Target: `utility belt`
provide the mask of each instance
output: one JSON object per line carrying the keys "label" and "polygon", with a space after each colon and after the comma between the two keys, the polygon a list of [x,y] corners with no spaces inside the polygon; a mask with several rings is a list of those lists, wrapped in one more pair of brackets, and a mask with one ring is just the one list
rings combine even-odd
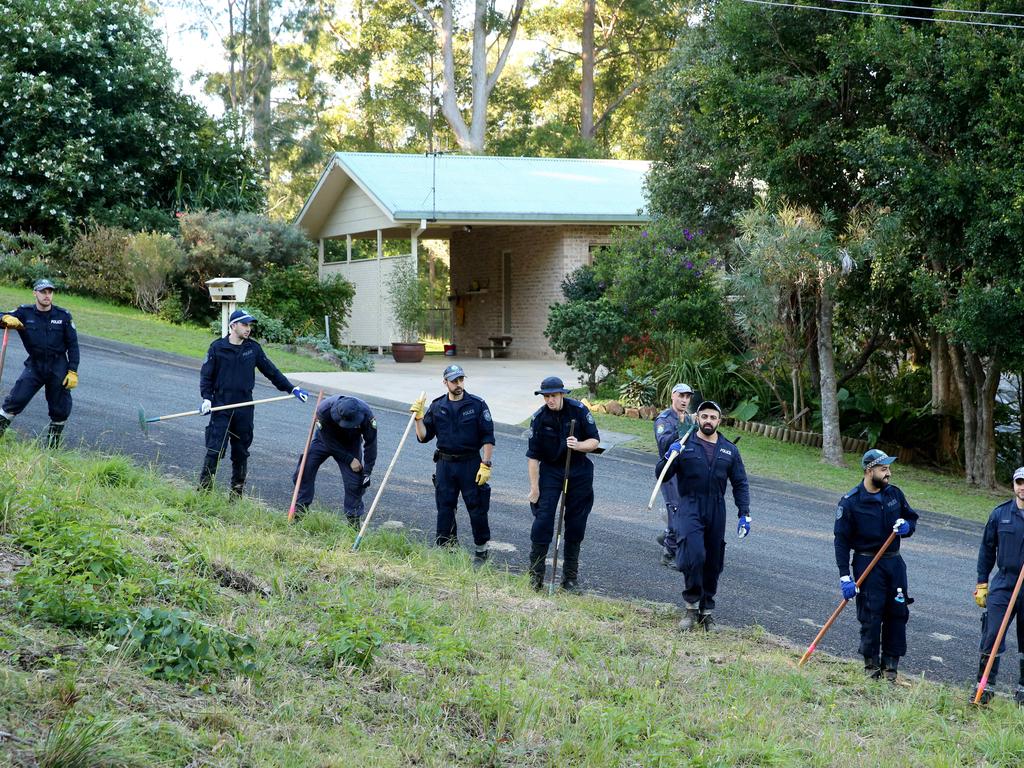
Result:
{"label": "utility belt", "polygon": [[[854,550],[854,555],[864,557],[874,557],[877,551],[858,551]],[[900,553],[897,551],[895,552],[887,552],[881,555],[881,559],[888,559],[898,557]]]}
{"label": "utility belt", "polygon": [[471,453],[449,453],[438,450],[435,450],[433,457],[433,461],[436,463],[440,461],[457,462],[466,461],[472,459],[479,459],[479,453],[475,452]]}

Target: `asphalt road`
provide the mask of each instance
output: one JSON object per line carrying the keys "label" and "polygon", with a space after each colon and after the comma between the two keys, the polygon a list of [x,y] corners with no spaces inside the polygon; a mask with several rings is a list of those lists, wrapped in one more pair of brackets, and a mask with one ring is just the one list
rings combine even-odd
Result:
{"label": "asphalt road", "polygon": [[[730,523],[725,568],[717,598],[719,623],[733,626],[759,624],[803,650],[840,599],[831,540],[837,496],[797,484],[751,477],[753,533],[739,542]],[[152,425],[146,439],[138,427],[139,405],[150,416],[198,408],[198,362],[83,337],[81,383],[74,393],[74,409],[64,437],[68,442],[126,454],[167,474],[195,479],[202,458],[204,418],[188,417]],[[980,612],[973,603],[974,569],[982,525],[923,512],[915,536],[903,543],[913,603],[909,628],[909,651],[901,670],[969,686],[976,671]],[[594,458],[596,501],[581,554],[581,585],[590,592],[681,604],[682,575],[661,565],[654,537],[662,528],[663,512],[647,513],[646,504],[653,486],[653,458],[634,451],[615,449]],[[292,475],[308,429],[312,404],[284,401],[258,407],[247,491],[285,510],[290,500]],[[519,428],[498,426],[491,514],[494,567],[523,571],[529,547],[530,512],[527,504],[526,443]],[[375,523],[396,520],[425,540],[433,534],[432,450],[409,437],[375,517]],[[376,407],[381,452],[370,493],[374,493],[409,419],[403,408],[379,400]],[[827,636],[821,649],[851,658],[857,655],[858,624],[851,604]],[[339,472],[333,464],[325,464],[318,479],[317,502],[341,512],[342,493]],[[13,426],[23,436],[40,436],[48,420],[41,391]],[[8,350],[3,389],[9,391],[25,357],[16,338]],[[458,515],[463,544],[471,543],[464,507]],[[1000,684],[1016,683],[1012,654]],[[259,382],[254,397],[273,396],[277,390]],[[227,484],[231,463],[224,461],[217,481]],[[927,510],[927,499],[910,499],[912,506]],[[859,482],[859,474],[851,469],[850,487]],[[893,479],[899,485],[898,464]]]}

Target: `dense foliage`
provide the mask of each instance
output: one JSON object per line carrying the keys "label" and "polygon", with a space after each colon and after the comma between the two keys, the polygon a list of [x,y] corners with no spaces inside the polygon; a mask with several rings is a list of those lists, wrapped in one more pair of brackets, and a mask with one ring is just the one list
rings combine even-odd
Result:
{"label": "dense foliage", "polygon": [[258,208],[262,194],[248,150],[232,140],[225,126],[211,119],[196,102],[178,93],[175,74],[150,19],[136,2],[95,0],[0,0],[0,142],[0,229],[31,231],[49,235],[67,232],[87,219],[131,228],[172,230],[174,210],[202,207],[242,210]]}

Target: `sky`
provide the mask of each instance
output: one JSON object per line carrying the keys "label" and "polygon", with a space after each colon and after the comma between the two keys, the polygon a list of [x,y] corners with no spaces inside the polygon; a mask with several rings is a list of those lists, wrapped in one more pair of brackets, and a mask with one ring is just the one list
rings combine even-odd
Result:
{"label": "sky", "polygon": [[220,117],[224,111],[222,102],[203,93],[201,83],[192,81],[197,72],[221,70],[225,64],[221,48],[217,40],[210,38],[204,39],[200,32],[188,28],[196,21],[196,16],[183,10],[175,4],[161,1],[155,26],[162,34],[172,63],[180,75],[182,91],[195,98],[212,114]]}

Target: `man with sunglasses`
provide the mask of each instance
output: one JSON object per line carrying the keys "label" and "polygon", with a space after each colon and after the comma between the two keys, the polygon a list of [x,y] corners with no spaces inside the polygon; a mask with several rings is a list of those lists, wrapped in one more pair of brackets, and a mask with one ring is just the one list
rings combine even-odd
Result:
{"label": "man with sunglasses", "polygon": [[[983,615],[978,678],[979,683],[986,666],[997,634],[1007,610],[1012,611],[1010,620],[1017,619],[1018,651],[1024,653],[1024,602],[1021,598],[1011,607],[1010,600],[1021,568],[1024,564],[1024,467],[1018,467],[1013,474],[1013,498],[995,508],[988,519],[979,550],[977,569],[977,582],[974,597],[978,606],[986,610]],[[1017,704],[1024,707],[1024,657],[1020,662],[1020,675],[1015,695]],[[994,684],[999,665],[999,657],[1006,648],[1004,635],[988,678],[988,685]],[[981,703],[988,703],[994,694],[987,687],[982,696]],[[999,569],[990,583],[989,575],[994,565]]]}
{"label": "man with sunglasses", "polygon": [[[891,483],[891,464],[897,460],[878,449],[870,449],[862,455],[863,482],[842,497],[836,510],[834,529],[834,551],[840,574],[840,587],[844,600],[856,599],[857,616],[861,625],[859,650],[865,661],[865,672],[872,679],[884,678],[895,683],[899,659],[907,653],[906,628],[909,618],[908,582],[905,563],[899,552],[901,539],[913,536],[919,515],[909,505],[902,491]],[[897,534],[859,588],[856,582],[893,531]]]}

